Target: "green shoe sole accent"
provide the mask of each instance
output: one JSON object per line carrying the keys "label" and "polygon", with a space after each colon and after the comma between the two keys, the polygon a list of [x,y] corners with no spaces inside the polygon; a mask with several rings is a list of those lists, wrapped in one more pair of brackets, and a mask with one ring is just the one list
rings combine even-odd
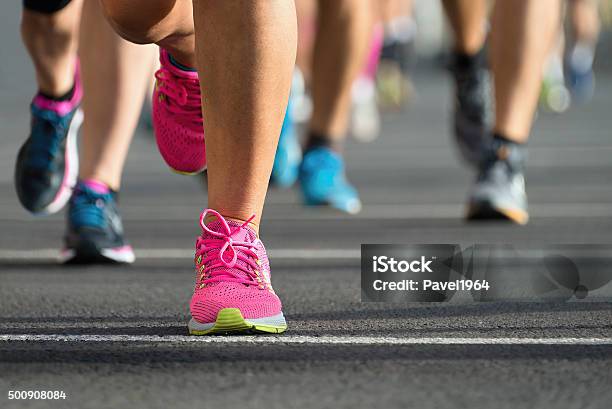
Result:
{"label": "green shoe sole accent", "polygon": [[190,328],[189,331],[190,335],[202,335],[225,334],[246,334],[269,333],[282,333],[287,329],[287,325],[269,325],[252,323],[244,319],[239,309],[237,308],[226,308],[219,311],[215,324],[210,329],[204,330],[195,330]]}

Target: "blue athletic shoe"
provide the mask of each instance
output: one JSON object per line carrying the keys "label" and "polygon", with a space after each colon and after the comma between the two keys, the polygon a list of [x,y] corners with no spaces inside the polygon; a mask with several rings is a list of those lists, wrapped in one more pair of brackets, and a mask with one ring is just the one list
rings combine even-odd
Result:
{"label": "blue athletic shoe", "polygon": [[581,70],[577,67],[571,65],[568,70],[568,85],[573,98],[580,103],[588,103],[593,98],[595,87],[595,78],[592,68]]}
{"label": "blue athletic shoe", "polygon": [[78,131],[83,119],[83,114],[79,108],[80,94],[77,89],[73,100],[56,102],[45,98],[41,95],[37,95],[31,105],[31,129],[29,137],[21,147],[18,153],[15,168],[14,181],[18,198],[21,204],[30,212],[36,214],[50,214],[61,210],[70,198],[72,189],[76,182],[78,171],[78,162],[77,141]]}
{"label": "blue athletic shoe", "polygon": [[593,97],[595,89],[595,76],[593,70],[593,64],[595,56],[595,49],[594,45],[587,42],[578,42],[572,45],[566,56],[566,77],[567,85],[574,99],[580,103],[588,103]]}
{"label": "blue athletic shoe", "polygon": [[305,203],[310,206],[327,205],[338,210],[352,214],[358,213],[361,209],[361,202],[355,188],[349,184],[346,178],[344,162],[341,156],[337,153],[326,147],[319,147],[308,151],[305,153],[300,170],[300,184]]}
{"label": "blue athletic shoe", "polygon": [[271,182],[275,185],[284,188],[290,187],[297,181],[302,154],[292,113],[293,109],[291,101],[288,105],[282,127],[271,176]]}
{"label": "blue athletic shoe", "polygon": [[122,224],[116,203],[116,193],[111,191],[107,193],[98,193],[81,183],[78,183],[70,200],[68,215],[68,227],[65,239],[65,249],[61,252],[60,261],[67,263],[104,263],[108,262],[125,263],[132,263],[135,259],[132,248],[124,241]]}

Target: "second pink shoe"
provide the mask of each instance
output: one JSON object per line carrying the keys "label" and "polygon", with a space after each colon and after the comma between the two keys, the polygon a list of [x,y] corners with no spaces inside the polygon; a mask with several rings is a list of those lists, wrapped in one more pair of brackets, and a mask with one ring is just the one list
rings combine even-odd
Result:
{"label": "second pink shoe", "polygon": [[173,61],[171,57],[166,50],[160,48],[160,59],[161,67],[155,74],[156,82],[152,100],[154,132],[158,148],[164,160],[172,170],[184,174],[196,174],[206,170],[206,158],[200,87],[198,73]]}

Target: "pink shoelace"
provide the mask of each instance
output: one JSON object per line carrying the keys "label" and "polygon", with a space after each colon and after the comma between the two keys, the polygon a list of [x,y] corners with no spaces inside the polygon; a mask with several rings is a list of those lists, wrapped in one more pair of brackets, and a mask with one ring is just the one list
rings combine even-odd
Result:
{"label": "pink shoelace", "polygon": [[[224,281],[236,282],[248,285],[255,285],[264,288],[259,269],[260,263],[258,256],[253,250],[257,245],[251,242],[233,240],[233,236],[252,221],[255,215],[252,216],[240,226],[232,229],[224,218],[216,211],[207,208],[200,217],[200,224],[203,230],[213,237],[209,238],[198,237],[196,244],[195,262],[198,270],[198,284],[200,288],[210,283]],[[213,231],[203,222],[208,214],[214,215],[221,224],[222,232]]]}
{"label": "pink shoelace", "polygon": [[165,95],[168,102],[166,105],[168,110],[172,113],[186,118],[188,123],[198,130],[202,130],[203,123],[201,107],[201,97],[199,80],[192,78],[182,78],[173,74],[171,71],[162,66],[155,74],[157,81],[158,90],[161,94]]}

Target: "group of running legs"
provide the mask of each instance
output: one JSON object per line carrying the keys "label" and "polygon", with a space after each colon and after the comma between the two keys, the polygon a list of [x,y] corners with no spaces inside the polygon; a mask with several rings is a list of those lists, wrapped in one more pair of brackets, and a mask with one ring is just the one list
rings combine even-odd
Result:
{"label": "group of running legs", "polygon": [[[362,208],[356,188],[347,181],[343,156],[355,84],[367,64],[380,3],[393,0],[317,0],[316,23],[311,24],[312,40],[307,81],[312,97],[312,114],[306,126],[306,140],[302,150],[292,123],[290,97],[299,38],[294,0],[129,0],[24,0],[22,37],[35,66],[38,91],[31,104],[31,133],[18,154],[14,181],[22,205],[34,214],[55,213],[69,202],[63,261],[90,262],[102,261],[133,262],[134,252],[124,240],[117,203],[123,167],[145,95],[151,84],[158,48],[159,61],[152,98],[152,118],[156,142],[163,159],[173,171],[192,175],[207,170],[208,207],[200,216],[201,234],[195,248],[196,283],[191,303],[190,333],[199,334],[252,331],[278,333],[287,329],[279,298],[272,289],[267,254],[258,232],[269,182],[288,187],[298,180],[305,205],[325,205],[352,214]],[[460,153],[477,173],[468,201],[467,219],[500,218],[524,225],[529,220],[523,177],[527,142],[535,113],[545,65],[558,33],[562,11],[562,0],[495,1],[491,15],[491,34],[487,34],[488,0],[442,0],[455,37],[451,70],[455,84],[454,133]],[[75,140],[82,120],[83,128],[78,155]],[[484,48],[488,37],[489,44],[491,80]],[[299,6],[316,0],[297,0]]]}

